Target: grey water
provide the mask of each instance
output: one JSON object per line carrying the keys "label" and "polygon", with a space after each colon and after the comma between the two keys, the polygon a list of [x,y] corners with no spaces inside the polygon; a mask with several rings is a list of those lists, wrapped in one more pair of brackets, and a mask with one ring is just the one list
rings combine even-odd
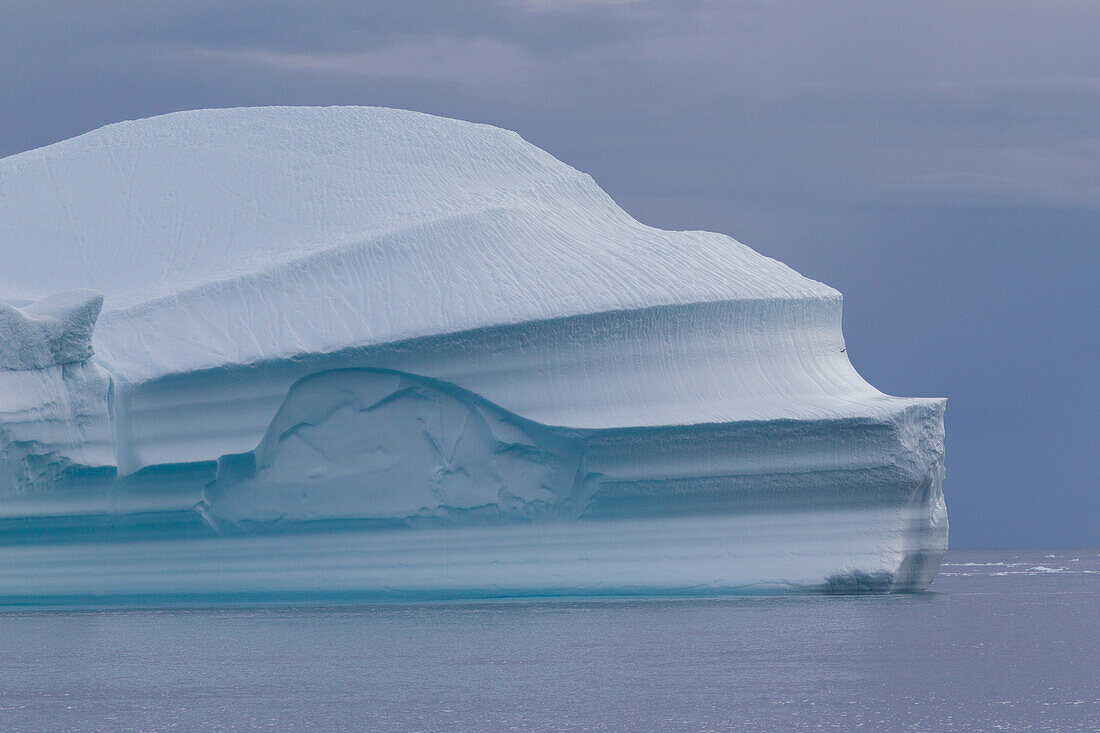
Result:
{"label": "grey water", "polygon": [[0,731],[323,730],[670,730],[1098,730],[1100,720],[1100,550],[1045,552],[950,553],[928,593],[879,596],[791,596],[693,600],[569,601],[287,608],[8,612],[0,614]]}

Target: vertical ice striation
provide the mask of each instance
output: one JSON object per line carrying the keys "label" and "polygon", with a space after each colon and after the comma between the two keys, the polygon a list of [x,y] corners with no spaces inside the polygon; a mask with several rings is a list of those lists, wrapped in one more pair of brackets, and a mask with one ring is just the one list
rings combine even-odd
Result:
{"label": "vertical ice striation", "polygon": [[10,603],[95,603],[495,597],[525,595],[707,594],[770,590],[882,591],[922,589],[932,580],[948,542],[943,480],[943,400],[894,398],[876,391],[853,370],[843,345],[840,294],[718,233],[657,231],[630,218],[590,179],[506,130],[404,111],[373,108],[258,108],[184,112],[114,125],[0,162],[0,526],[0,599]]}

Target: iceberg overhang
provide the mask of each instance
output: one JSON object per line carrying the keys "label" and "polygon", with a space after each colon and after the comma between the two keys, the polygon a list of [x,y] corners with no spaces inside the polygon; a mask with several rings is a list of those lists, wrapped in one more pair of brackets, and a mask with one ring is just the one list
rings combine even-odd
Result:
{"label": "iceberg overhang", "polygon": [[853,370],[843,344],[840,294],[720,234],[653,230],[631,219],[588,178],[504,130],[415,113],[373,108],[258,108],[187,112],[109,126],[75,139],[0,160],[0,238],[10,265],[0,273],[0,532],[0,602],[91,604],[277,600],[422,599],[571,595],[690,595],[811,589],[844,592],[924,589],[933,578],[948,542],[943,480],[943,400],[894,398],[876,391]]}

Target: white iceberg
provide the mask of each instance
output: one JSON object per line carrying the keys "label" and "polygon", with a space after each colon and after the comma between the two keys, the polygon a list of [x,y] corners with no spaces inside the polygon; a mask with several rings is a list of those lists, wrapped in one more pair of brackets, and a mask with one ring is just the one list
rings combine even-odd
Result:
{"label": "white iceberg", "polygon": [[661,231],[634,221],[587,177],[505,130],[406,111],[346,107],[203,110],[117,124],[0,161],[0,599],[10,603],[116,603],[195,599],[450,598],[536,595],[707,594],[768,590],[913,590],[928,586],[946,549],[948,525],[942,492],[944,400],[884,396],[859,377],[844,352],[840,294],[719,233]]}

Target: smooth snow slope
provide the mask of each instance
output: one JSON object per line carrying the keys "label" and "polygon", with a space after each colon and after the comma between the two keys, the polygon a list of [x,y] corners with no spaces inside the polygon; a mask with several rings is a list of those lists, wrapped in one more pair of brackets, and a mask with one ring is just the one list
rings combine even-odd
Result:
{"label": "smooth snow slope", "polygon": [[[795,561],[740,564],[736,573],[707,574],[691,586],[720,589],[756,582],[806,586],[865,576],[881,587],[920,587],[930,581],[947,539],[942,497],[942,401],[888,398],[859,378],[843,349],[840,294],[721,234],[654,230],[629,217],[588,177],[499,128],[396,110],[346,107],[203,110],[115,124],[60,143],[0,160],[0,475],[0,514],[29,527],[53,527],[51,517],[162,517],[232,536],[332,521],[443,528],[592,521],[687,521],[719,511],[744,526],[746,511],[766,516],[757,526],[813,527],[815,515],[848,511],[874,517],[853,563],[792,539]],[[646,589],[644,565],[625,575],[552,576],[491,582],[500,592],[579,588],[589,581],[612,593],[627,581]],[[680,568],[653,588],[682,591],[692,574]],[[444,594],[478,594],[487,589],[472,570],[471,584]],[[739,553],[775,555],[755,541]],[[412,593],[432,594],[431,574]]]}

